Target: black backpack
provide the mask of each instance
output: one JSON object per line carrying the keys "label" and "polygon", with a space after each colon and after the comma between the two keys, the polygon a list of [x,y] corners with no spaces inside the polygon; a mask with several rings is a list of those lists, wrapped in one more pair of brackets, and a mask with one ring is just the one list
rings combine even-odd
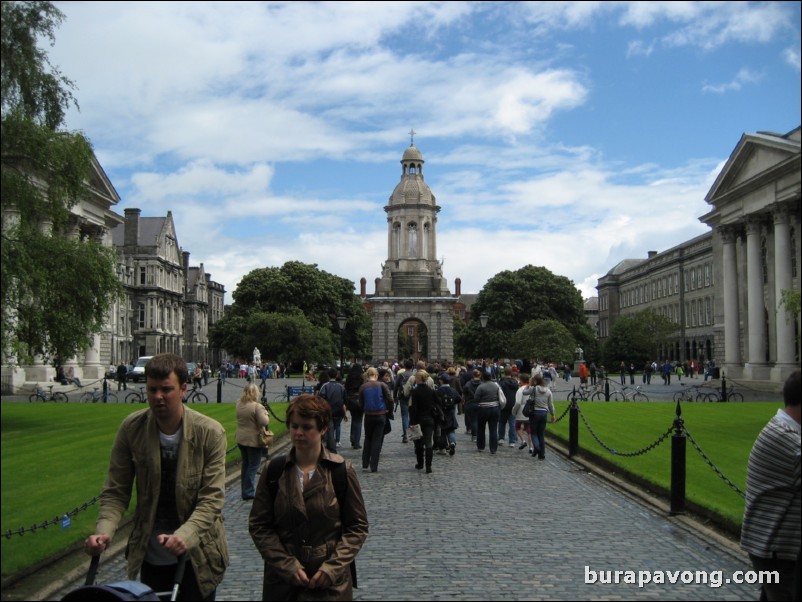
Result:
{"label": "black backpack", "polygon": [[522,413],[525,417],[530,418],[534,415],[535,411],[535,393],[536,389],[533,385],[530,390],[529,396],[525,399],[524,406],[522,410]]}

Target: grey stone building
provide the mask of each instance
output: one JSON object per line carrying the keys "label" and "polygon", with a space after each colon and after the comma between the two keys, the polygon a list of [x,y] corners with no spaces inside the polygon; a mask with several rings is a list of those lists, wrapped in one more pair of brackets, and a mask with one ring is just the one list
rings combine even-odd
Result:
{"label": "grey stone building", "polygon": [[767,132],[744,133],[705,198],[712,209],[698,219],[711,227],[711,231],[661,253],[650,252],[647,258],[623,260],[598,281],[598,336],[603,344],[618,316],[650,308],[676,322],[679,327],[677,337],[660,353],[665,360],[714,360],[730,378],[782,382],[800,363],[800,316],[791,316],[780,302],[783,291],[799,291],[800,241],[800,131],[798,127],[785,135]]}
{"label": "grey stone building", "polygon": [[457,298],[451,294],[442,271],[442,262],[437,260],[437,239],[436,234],[437,216],[441,209],[425,180],[423,170],[424,160],[419,150],[412,143],[405,151],[401,160],[402,170],[401,178],[384,209],[387,215],[388,258],[382,265],[382,276],[376,279],[375,293],[365,298],[365,305],[372,314],[373,332],[373,361],[389,361],[407,355],[432,361],[453,359],[453,313]]}

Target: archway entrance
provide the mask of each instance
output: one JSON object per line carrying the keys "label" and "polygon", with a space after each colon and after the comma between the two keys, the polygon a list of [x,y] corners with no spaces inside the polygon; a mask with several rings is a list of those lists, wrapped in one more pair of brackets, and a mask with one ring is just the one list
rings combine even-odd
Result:
{"label": "archway entrance", "polygon": [[401,323],[398,329],[397,335],[398,343],[397,347],[399,359],[412,358],[415,363],[422,358],[428,358],[428,330],[425,324],[416,318],[409,318]]}

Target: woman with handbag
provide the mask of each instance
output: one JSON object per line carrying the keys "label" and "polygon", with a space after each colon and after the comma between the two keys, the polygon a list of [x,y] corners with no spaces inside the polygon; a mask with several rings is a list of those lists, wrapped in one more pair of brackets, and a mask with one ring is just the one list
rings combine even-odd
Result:
{"label": "woman with handbag", "polygon": [[269,421],[269,416],[267,410],[259,401],[259,387],[253,383],[249,383],[244,389],[236,405],[237,427],[235,438],[240,451],[242,460],[241,473],[241,494],[243,500],[254,500],[256,481],[256,474],[265,452],[266,447],[263,443],[262,434],[267,428]]}
{"label": "woman with handbag", "polygon": [[435,405],[437,401],[435,391],[427,385],[431,377],[424,369],[415,371],[415,379],[411,394],[409,410],[410,414],[410,424],[420,426],[422,436],[414,440],[415,451],[417,460],[415,468],[419,470],[424,467],[424,451],[425,459],[426,473],[432,473],[433,445],[433,440],[435,425]]}
{"label": "woman with handbag", "polygon": [[286,420],[293,447],[287,455],[273,458],[261,474],[249,520],[249,531],[255,545],[264,560],[263,600],[351,600],[355,574],[354,561],[368,534],[368,522],[360,485],[351,462],[325,448],[323,440],[331,420],[330,405],[320,396],[305,394],[293,399],[287,411]]}

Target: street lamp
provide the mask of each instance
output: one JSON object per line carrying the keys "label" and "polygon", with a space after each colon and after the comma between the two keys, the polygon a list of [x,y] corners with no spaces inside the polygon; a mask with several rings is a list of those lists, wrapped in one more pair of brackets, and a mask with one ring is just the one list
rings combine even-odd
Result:
{"label": "street lamp", "polygon": [[344,333],[347,323],[347,317],[343,315],[337,315],[337,320],[340,331],[340,374],[344,377],[344,366],[343,343],[343,337]]}
{"label": "street lamp", "polygon": [[481,346],[482,358],[482,362],[484,365],[485,353],[485,332],[487,325],[489,317],[488,315],[483,313],[479,316],[480,324],[482,331]]}

